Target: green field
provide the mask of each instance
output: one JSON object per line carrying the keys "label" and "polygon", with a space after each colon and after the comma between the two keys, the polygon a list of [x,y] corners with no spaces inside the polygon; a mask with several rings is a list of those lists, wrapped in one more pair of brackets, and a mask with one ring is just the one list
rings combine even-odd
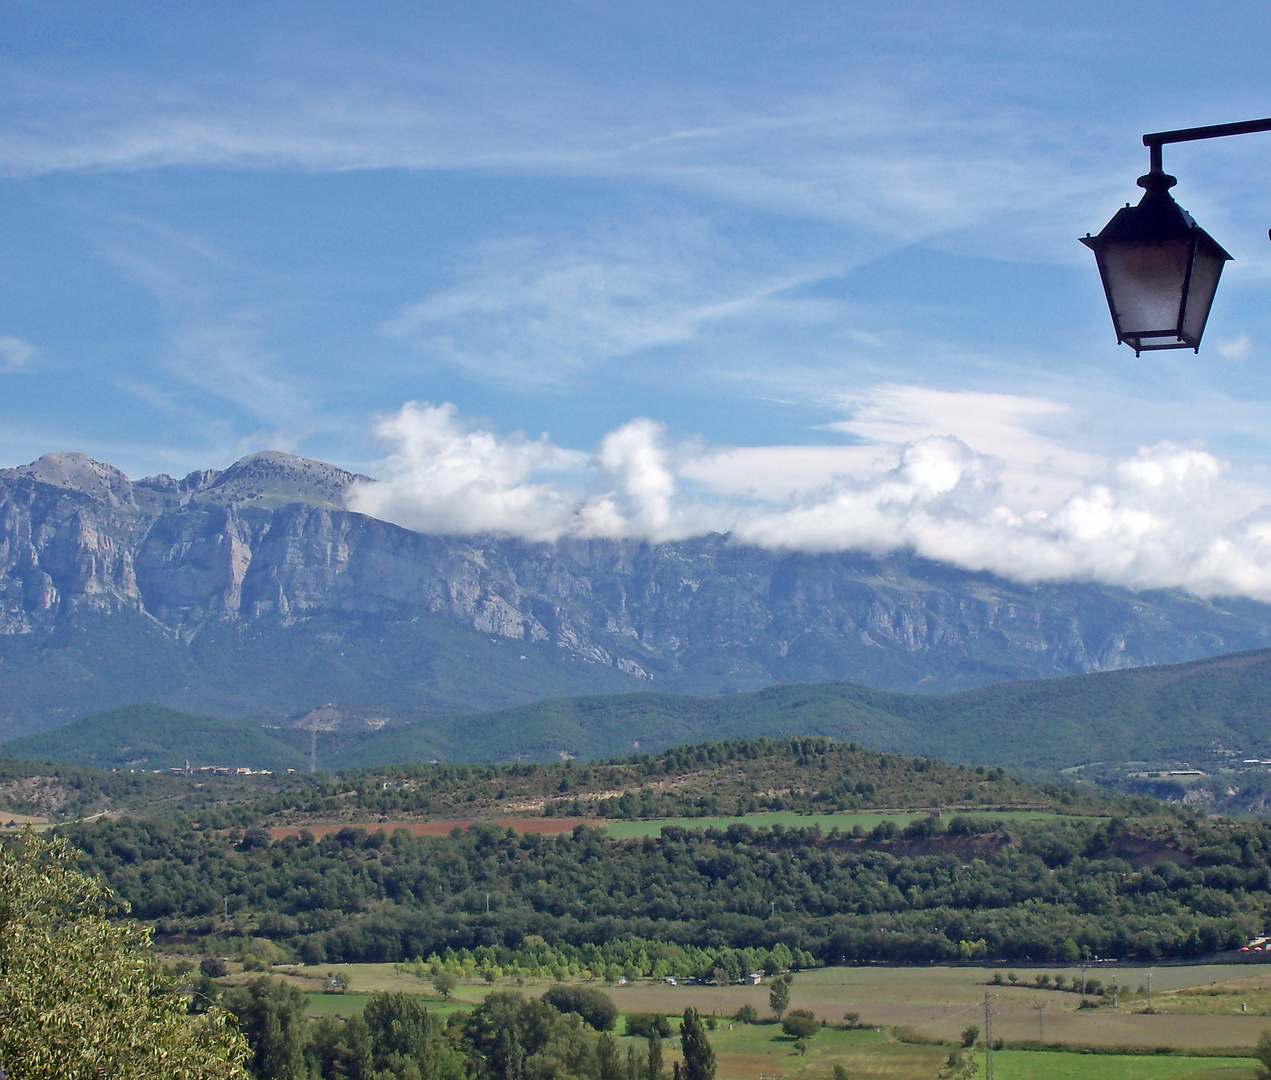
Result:
{"label": "green field", "polygon": [[[1251,1080],[1262,1073],[1255,1060],[1248,1058],[1177,1057],[1158,1055],[1106,1055],[1057,1052],[1000,1051],[994,1054],[995,1080],[1153,1080],[1167,1078],[1174,1080]],[[981,1053],[978,1076],[984,1076],[983,1056]]]}
{"label": "green field", "polygon": [[[817,825],[824,833],[833,828],[847,831],[858,825],[869,831],[885,820],[890,820],[902,827],[913,821],[927,816],[927,812],[879,812],[863,813],[801,814],[793,812],[772,812],[729,817],[680,818],[613,822],[603,826],[608,835],[618,839],[637,838],[660,835],[663,826],[675,826],[700,830],[712,828],[726,829],[729,825],[740,823],[756,828],[780,825],[786,828],[810,828]],[[964,816],[1014,821],[1055,820],[1059,815],[1040,811],[967,811]]]}
{"label": "green field", "polygon": [[308,1013],[311,1017],[335,1016],[345,1018],[362,1013],[372,995],[363,993],[330,994],[320,993],[309,993],[305,995],[309,1000]]}
{"label": "green field", "polygon": [[[329,1016],[346,1018],[363,1013],[372,995],[368,993],[328,994],[323,993],[306,993],[309,1002],[308,1015],[315,1018]],[[459,1001],[448,1002],[426,1002],[428,1010],[445,1018],[459,1009],[471,1009],[473,1004]]]}

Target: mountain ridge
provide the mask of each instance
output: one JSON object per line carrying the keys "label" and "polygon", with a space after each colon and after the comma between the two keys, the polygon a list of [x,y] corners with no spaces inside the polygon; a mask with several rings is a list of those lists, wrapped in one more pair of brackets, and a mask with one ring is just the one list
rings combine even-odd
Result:
{"label": "mountain ridge", "polygon": [[886,689],[938,693],[997,682],[1174,662],[1267,645],[1271,640],[1271,606],[1244,600],[1206,600],[1169,590],[1141,593],[1083,582],[1023,584],[922,559],[908,552],[807,554],[748,547],[719,534],[659,545],[635,540],[566,540],[550,545],[505,537],[424,535],[342,508],[344,491],[370,479],[331,465],[270,451],[245,458],[226,469],[137,480],[83,455],[55,454],[16,469],[0,470],[0,737],[13,736],[133,702],[152,701],[194,713],[242,715],[304,711],[325,704],[462,712],[512,706],[548,697],[645,689],[712,695],[787,683],[847,680]]}

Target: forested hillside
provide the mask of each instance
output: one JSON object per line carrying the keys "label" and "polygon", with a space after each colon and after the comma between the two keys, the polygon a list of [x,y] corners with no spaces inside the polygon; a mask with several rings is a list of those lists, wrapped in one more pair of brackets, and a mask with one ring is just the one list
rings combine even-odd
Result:
{"label": "forested hillside", "polygon": [[[157,922],[161,942],[306,962],[399,960],[491,946],[500,966],[529,962],[534,949],[569,945],[605,964],[604,944],[624,941],[651,968],[661,957],[675,974],[709,973],[721,957],[692,950],[785,947],[808,962],[944,960],[981,957],[1075,959],[1087,950],[1100,956],[1147,959],[1237,948],[1266,930],[1271,901],[1271,825],[1208,822],[1194,817],[1083,819],[1013,826],[957,817],[920,820],[902,831],[887,821],[869,833],[732,826],[725,831],[666,828],[660,837],[620,842],[583,826],[561,836],[522,835],[487,825],[437,838],[347,829],[318,841],[307,835],[274,841],[261,829],[226,835],[160,819],[103,821],[66,829],[85,853],[84,866],[103,876],[141,918]],[[220,918],[227,897],[232,923]]]}
{"label": "forested hillside", "polygon": [[347,774],[161,775],[0,761],[0,809],[70,821],[106,810],[191,815],[207,827],[218,828],[378,820],[487,819],[502,816],[588,816],[633,819],[679,816],[736,815],[771,809],[806,813],[907,808],[978,808],[1089,811],[1102,805],[1067,786],[1023,784],[998,768],[970,768],[876,752],[819,738],[739,740],[674,748],[661,753],[593,763],[470,765],[423,764],[351,771]]}
{"label": "forested hillside", "polygon": [[1271,650],[1260,650],[1165,667],[1150,667],[1056,679],[1003,683],[945,696],[892,693],[843,682],[795,685],[715,697],[646,693],[560,698],[496,712],[452,714],[328,707],[308,715],[276,716],[257,722],[191,716],[157,706],[131,706],[0,744],[0,755],[86,766],[156,769],[194,765],[235,765],[272,769],[308,766],[334,771],[422,761],[477,762],[608,758],[702,741],[794,736],[823,736],[876,749],[967,763],[1049,772],[1100,762],[1113,766],[1132,761],[1170,768],[1181,762],[1212,768],[1237,766],[1246,758],[1271,758]]}

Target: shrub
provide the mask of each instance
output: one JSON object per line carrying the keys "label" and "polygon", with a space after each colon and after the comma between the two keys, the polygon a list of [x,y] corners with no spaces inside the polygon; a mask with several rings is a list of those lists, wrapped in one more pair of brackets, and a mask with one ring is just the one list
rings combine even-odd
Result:
{"label": "shrub", "polygon": [[220,978],[228,975],[228,968],[225,962],[221,958],[209,956],[203,959],[200,964],[200,970],[202,974],[212,978]]}
{"label": "shrub", "polygon": [[1263,1030],[1259,1037],[1255,1051],[1255,1055],[1262,1064],[1269,1074],[1271,1074],[1271,1031]]}
{"label": "shrub", "polygon": [[598,1031],[606,1031],[615,1028],[618,1011],[612,1000],[602,991],[580,986],[553,986],[542,995],[542,1000],[563,1013],[574,1013],[580,1016],[589,1026]]}
{"label": "shrub", "polygon": [[758,1013],[754,1006],[749,1004],[745,1004],[738,1010],[734,1016],[735,1021],[748,1024],[753,1024],[757,1022],[758,1018]]}
{"label": "shrub", "polygon": [[633,1012],[626,1014],[625,1027],[625,1034],[629,1036],[641,1036],[646,1038],[655,1033],[662,1038],[670,1038],[672,1031],[670,1023],[666,1015],[659,1013]]}
{"label": "shrub", "polygon": [[806,1039],[812,1037],[820,1028],[820,1022],[812,1011],[804,1009],[794,1009],[786,1013],[782,1020],[782,1026],[784,1033],[796,1039]]}

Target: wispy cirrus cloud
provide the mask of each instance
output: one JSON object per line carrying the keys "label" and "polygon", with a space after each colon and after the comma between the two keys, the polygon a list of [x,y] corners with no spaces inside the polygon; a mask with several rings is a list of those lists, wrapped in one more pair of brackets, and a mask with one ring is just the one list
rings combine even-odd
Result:
{"label": "wispy cirrus cloud", "polygon": [[578,370],[648,350],[690,342],[713,330],[738,325],[806,324],[833,320],[839,307],[831,301],[798,297],[798,288],[827,268],[797,267],[787,258],[747,267],[734,258],[722,265],[723,246],[703,221],[681,219],[648,223],[639,230],[604,222],[594,223],[584,235],[556,238],[526,237],[488,242],[474,249],[455,269],[456,282],[404,307],[381,327],[388,336],[407,342],[436,361],[462,368],[482,378],[513,379],[523,383],[559,383]]}
{"label": "wispy cirrus cloud", "polygon": [[[199,236],[180,232],[163,222],[135,215],[114,215],[99,231],[94,240],[98,255],[120,269],[147,292],[160,312],[163,344],[150,379],[134,375],[118,380],[118,384],[160,411],[190,417],[193,397],[214,398],[229,403],[256,422],[265,422],[281,444],[296,445],[315,410],[299,382],[288,373],[285,361],[265,340],[264,327],[271,311],[268,302],[243,297],[243,284],[260,276],[251,266],[242,265]],[[155,376],[162,376],[167,385],[155,385]]]}
{"label": "wispy cirrus cloud", "polygon": [[20,338],[10,335],[0,335],[0,372],[16,372],[28,369],[33,365],[38,355],[38,350],[28,342]]}
{"label": "wispy cirrus cloud", "polygon": [[65,172],[116,172],[179,166],[332,172],[393,169],[622,180],[702,195],[718,202],[846,225],[892,244],[971,227],[987,217],[1044,211],[1047,227],[1070,232],[1091,199],[1105,200],[1110,181],[1088,170],[1089,121],[1082,134],[1047,109],[1015,102],[980,85],[977,98],[932,94],[932,72],[914,63],[899,67],[863,57],[850,74],[820,69],[802,85],[785,84],[753,96],[727,78],[718,85],[686,87],[654,78],[599,85],[594,71],[546,66],[509,51],[495,63],[454,52],[423,66],[347,61],[337,78],[302,70],[268,78],[202,71],[180,79],[141,71],[50,74],[12,63],[0,69],[14,107],[0,127],[0,174],[19,177]]}

